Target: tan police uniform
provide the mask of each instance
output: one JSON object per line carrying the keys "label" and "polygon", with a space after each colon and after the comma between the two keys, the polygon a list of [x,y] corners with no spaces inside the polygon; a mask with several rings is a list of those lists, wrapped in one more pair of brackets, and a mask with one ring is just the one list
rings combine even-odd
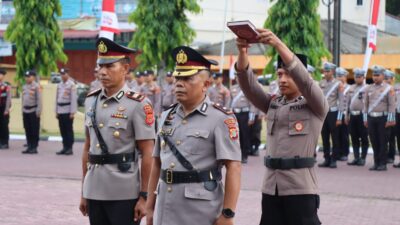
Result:
{"label": "tan police uniform", "polygon": [[[42,99],[41,88],[39,84],[35,81],[30,84],[25,84],[22,89],[22,104],[23,122],[25,130],[26,138],[28,147],[24,153],[37,153],[37,149],[39,140],[40,122],[40,117],[42,109]],[[28,71],[25,76],[36,76],[36,74],[32,71]]]}
{"label": "tan police uniform", "polygon": [[[353,151],[354,155],[354,160],[347,164],[352,165],[364,165],[368,150],[368,146],[369,146],[367,129],[364,125],[363,120],[363,116],[364,100],[366,92],[367,84],[362,84],[360,85],[356,84],[352,84],[346,94],[345,116],[347,121],[349,121],[349,129],[352,142]],[[360,146],[361,148],[361,157],[360,154]]]}
{"label": "tan police uniform", "polygon": [[155,115],[155,116],[159,116],[161,113],[161,94],[160,87],[154,82],[150,83],[152,84],[144,83],[143,82],[142,86],[140,86],[140,93],[147,97],[150,101],[152,103]]}
{"label": "tan police uniform", "polygon": [[395,121],[395,93],[393,87],[383,81],[381,84],[372,84],[367,87],[365,91],[366,92],[363,113],[364,111],[364,122],[368,122],[368,130],[369,136],[374,152],[374,165],[370,170],[386,170],[386,165],[388,146],[389,128],[385,128],[386,122],[391,122]]}
{"label": "tan police uniform", "polygon": [[162,93],[161,97],[162,107],[162,111],[166,110],[168,108],[173,104],[177,102],[176,101],[174,90],[174,85],[172,82],[171,84],[165,83],[162,87]]}
{"label": "tan police uniform", "polygon": [[242,154],[242,163],[246,163],[249,154],[252,153],[251,141],[250,128],[248,124],[250,120],[254,121],[256,108],[254,107],[246,97],[238,84],[236,84],[231,87],[231,99],[232,99],[230,107],[234,113],[239,125],[240,135],[240,146]]}
{"label": "tan police uniform", "polygon": [[230,106],[231,98],[229,90],[222,84],[220,85],[214,85],[210,87],[208,91],[208,95],[211,101],[219,104],[223,106],[224,107],[229,108]]}
{"label": "tan police uniform", "polygon": [[[296,56],[286,68],[292,76],[302,95],[294,100],[288,101],[282,96],[274,97],[264,92],[253,75],[252,69],[249,67],[246,71],[237,73],[241,87],[245,94],[255,106],[267,114],[267,138],[268,144],[266,157],[275,158],[286,158],[303,157],[310,158],[314,157],[320,131],[327,112],[330,108],[321,90],[310,77],[306,69],[301,64],[299,59]],[[275,195],[276,193],[280,196],[291,195],[317,194],[317,180],[314,168],[309,168],[282,170],[278,170],[266,168],[263,185],[262,192],[269,195]]]}
{"label": "tan police uniform", "polygon": [[[73,120],[74,119],[70,117],[77,112],[77,100],[78,102],[77,89],[75,84],[70,78],[65,82],[61,81],[57,86],[56,103],[56,109],[55,109],[59,123],[60,132],[62,137],[63,143],[63,149],[57,153],[59,154],[72,154],[72,149],[74,141]],[[63,67],[62,71],[65,69]]]}

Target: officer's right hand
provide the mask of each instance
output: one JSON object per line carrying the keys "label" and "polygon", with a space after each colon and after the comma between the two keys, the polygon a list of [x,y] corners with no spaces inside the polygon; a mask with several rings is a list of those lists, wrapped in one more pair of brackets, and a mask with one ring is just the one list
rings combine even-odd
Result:
{"label": "officer's right hand", "polygon": [[238,49],[240,53],[246,53],[248,48],[252,47],[251,46],[247,41],[247,40],[239,38],[236,38],[236,44]]}
{"label": "officer's right hand", "polygon": [[79,209],[83,215],[84,216],[88,216],[87,200],[86,199],[82,197],[80,202]]}
{"label": "officer's right hand", "polygon": [[342,121],[341,120],[337,120],[336,122],[336,126],[338,126],[342,125]]}
{"label": "officer's right hand", "polygon": [[147,209],[146,212],[146,225],[153,225],[153,217],[154,211],[151,209]]}
{"label": "officer's right hand", "polygon": [[366,122],[364,122],[364,125],[367,129],[368,127],[368,123]]}

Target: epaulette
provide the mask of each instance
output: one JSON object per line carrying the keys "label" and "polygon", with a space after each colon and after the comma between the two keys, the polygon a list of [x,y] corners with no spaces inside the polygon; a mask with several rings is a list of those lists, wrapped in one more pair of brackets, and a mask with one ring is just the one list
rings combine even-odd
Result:
{"label": "epaulette", "polygon": [[129,92],[127,92],[126,95],[128,98],[139,102],[143,101],[145,97],[144,95],[131,91]]}
{"label": "epaulette", "polygon": [[217,103],[213,103],[214,108],[218,109],[219,110],[228,115],[234,114],[233,113],[233,111],[225,107],[224,107],[221,105]]}
{"label": "epaulette", "polygon": [[86,97],[89,97],[97,95],[101,92],[101,88],[94,90],[88,93]]}

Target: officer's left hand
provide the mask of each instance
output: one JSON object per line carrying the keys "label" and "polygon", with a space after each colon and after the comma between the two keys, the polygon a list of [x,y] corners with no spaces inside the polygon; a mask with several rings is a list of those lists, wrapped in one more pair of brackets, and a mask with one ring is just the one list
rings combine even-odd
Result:
{"label": "officer's left hand", "polygon": [[336,126],[338,126],[342,125],[342,121],[341,120],[337,120],[336,122]]}
{"label": "officer's left hand", "polygon": [[9,115],[9,111],[5,111],[4,113],[4,117],[5,116]]}
{"label": "officer's left hand", "polygon": [[141,220],[145,215],[146,217],[146,212],[145,207],[146,203],[144,199],[140,197],[135,207],[134,212],[134,220],[135,222]]}
{"label": "officer's left hand", "polygon": [[70,115],[70,119],[74,119],[74,114],[72,112]]}
{"label": "officer's left hand", "polygon": [[254,120],[249,120],[248,122],[248,126],[250,126],[254,125]]}
{"label": "officer's left hand", "polygon": [[282,43],[282,42],[273,32],[268,29],[260,28],[257,29],[257,30],[259,33],[258,37],[257,37],[259,42],[265,44],[269,45],[275,48],[276,47]]}
{"label": "officer's left hand", "polygon": [[214,224],[215,225],[233,225],[234,223],[233,218],[227,218],[222,215],[220,215]]}
{"label": "officer's left hand", "polygon": [[386,122],[385,127],[385,128],[395,126],[396,123],[393,121],[391,122]]}

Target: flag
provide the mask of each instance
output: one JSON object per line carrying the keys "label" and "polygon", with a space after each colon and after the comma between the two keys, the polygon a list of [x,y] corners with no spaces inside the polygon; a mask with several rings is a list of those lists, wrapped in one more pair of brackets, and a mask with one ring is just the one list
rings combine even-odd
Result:
{"label": "flag", "polygon": [[100,25],[100,32],[99,37],[105,37],[113,41],[114,33],[118,34],[120,33],[119,29],[117,16],[115,12],[115,0],[103,0],[102,9],[102,13]]}
{"label": "flag", "polygon": [[371,6],[370,23],[368,27],[367,39],[367,43],[365,55],[363,68],[366,72],[367,73],[371,56],[374,50],[375,52],[376,50],[377,29],[377,26],[379,12],[380,0],[371,0]]}
{"label": "flag", "polygon": [[234,65],[235,65],[233,56],[231,53],[230,58],[230,63],[229,76],[230,80],[234,80],[235,78],[235,70]]}

